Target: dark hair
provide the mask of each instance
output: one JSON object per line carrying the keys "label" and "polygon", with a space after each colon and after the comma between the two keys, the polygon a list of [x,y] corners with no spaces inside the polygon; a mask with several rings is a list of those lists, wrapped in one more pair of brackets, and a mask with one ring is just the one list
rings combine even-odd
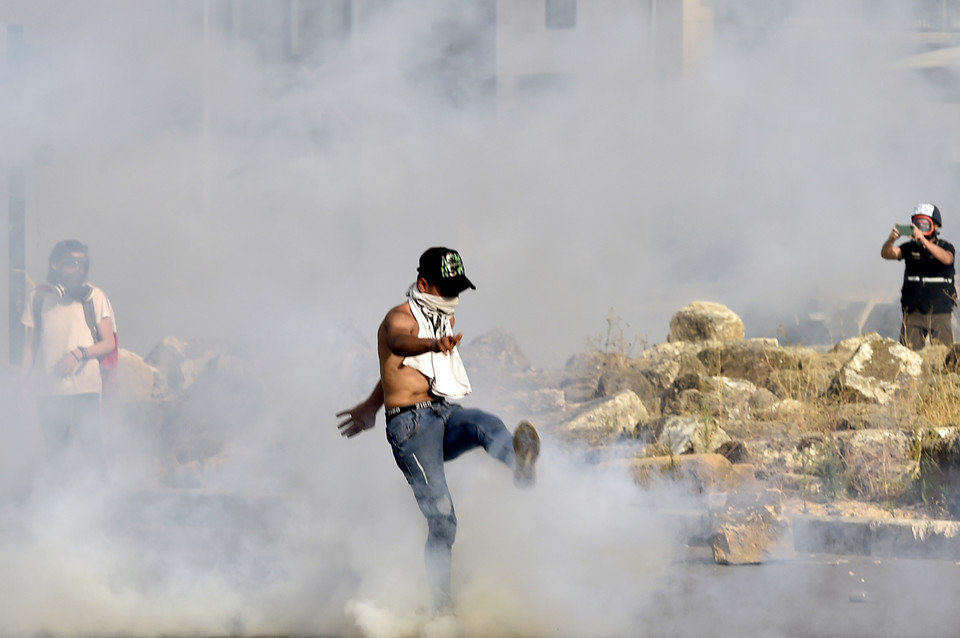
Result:
{"label": "dark hair", "polygon": [[[64,258],[72,253],[81,253],[89,259],[89,252],[87,246],[76,240],[64,240],[57,243],[53,248],[49,258],[48,267],[47,281],[54,284],[57,283],[56,276],[53,266]],[[90,268],[88,262],[86,269]]]}

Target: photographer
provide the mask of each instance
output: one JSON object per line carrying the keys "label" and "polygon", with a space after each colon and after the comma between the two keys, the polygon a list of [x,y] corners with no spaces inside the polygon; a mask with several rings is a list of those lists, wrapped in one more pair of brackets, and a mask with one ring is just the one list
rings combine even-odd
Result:
{"label": "photographer", "polygon": [[934,204],[922,203],[916,206],[911,217],[910,240],[899,246],[893,245],[908,228],[895,226],[881,248],[881,257],[890,260],[903,260],[905,264],[903,285],[901,291],[901,302],[903,317],[900,332],[900,342],[913,350],[919,350],[924,347],[926,339],[949,346],[953,346],[952,313],[956,303],[956,290],[954,284],[954,268],[955,250],[953,245],[939,238],[939,230],[942,224],[940,210]]}

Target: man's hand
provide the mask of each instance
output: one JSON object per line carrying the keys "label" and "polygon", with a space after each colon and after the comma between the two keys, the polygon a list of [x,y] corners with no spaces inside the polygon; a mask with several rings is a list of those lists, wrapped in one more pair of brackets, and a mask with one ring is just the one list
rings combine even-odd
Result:
{"label": "man's hand", "polygon": [[[900,238],[901,234],[896,224],[892,229],[887,239],[881,247],[881,257],[890,260],[899,260],[901,257],[901,252],[900,248],[894,245],[896,240]],[[916,231],[915,226],[912,230]]]}
{"label": "man's hand", "polygon": [[337,417],[347,416],[348,417],[338,424],[341,435],[348,438],[355,436],[363,431],[374,427],[376,418],[377,408],[370,409],[366,401],[350,409],[341,411],[336,414]]}
{"label": "man's hand", "polygon": [[70,351],[65,354],[57,363],[54,368],[55,373],[62,377],[70,376],[75,373],[81,361]]}
{"label": "man's hand", "polygon": [[461,332],[453,336],[445,336],[435,340],[436,342],[436,352],[446,354],[450,354],[461,341],[463,336]]}

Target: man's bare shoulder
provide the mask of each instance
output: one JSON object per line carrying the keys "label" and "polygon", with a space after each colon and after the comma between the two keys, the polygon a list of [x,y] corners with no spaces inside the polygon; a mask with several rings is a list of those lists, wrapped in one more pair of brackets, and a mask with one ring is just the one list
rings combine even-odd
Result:
{"label": "man's bare shoulder", "polygon": [[413,329],[417,326],[416,320],[408,304],[405,302],[390,309],[386,314],[379,327],[378,333],[383,334],[388,331],[392,332],[396,332],[397,330],[406,331]]}
{"label": "man's bare shoulder", "polygon": [[405,322],[407,319],[415,321],[413,314],[409,307],[408,303],[404,302],[390,309],[386,314],[382,323],[384,324],[391,323],[398,321]]}

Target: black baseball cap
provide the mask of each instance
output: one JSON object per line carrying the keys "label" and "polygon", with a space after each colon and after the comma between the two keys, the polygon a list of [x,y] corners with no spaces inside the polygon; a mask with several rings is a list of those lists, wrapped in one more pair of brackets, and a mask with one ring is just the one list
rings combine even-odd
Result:
{"label": "black baseball cap", "polygon": [[428,283],[438,286],[445,296],[457,296],[466,288],[477,289],[474,285],[465,275],[463,263],[460,254],[455,250],[444,247],[432,247],[425,251],[419,258],[418,275],[424,278]]}

